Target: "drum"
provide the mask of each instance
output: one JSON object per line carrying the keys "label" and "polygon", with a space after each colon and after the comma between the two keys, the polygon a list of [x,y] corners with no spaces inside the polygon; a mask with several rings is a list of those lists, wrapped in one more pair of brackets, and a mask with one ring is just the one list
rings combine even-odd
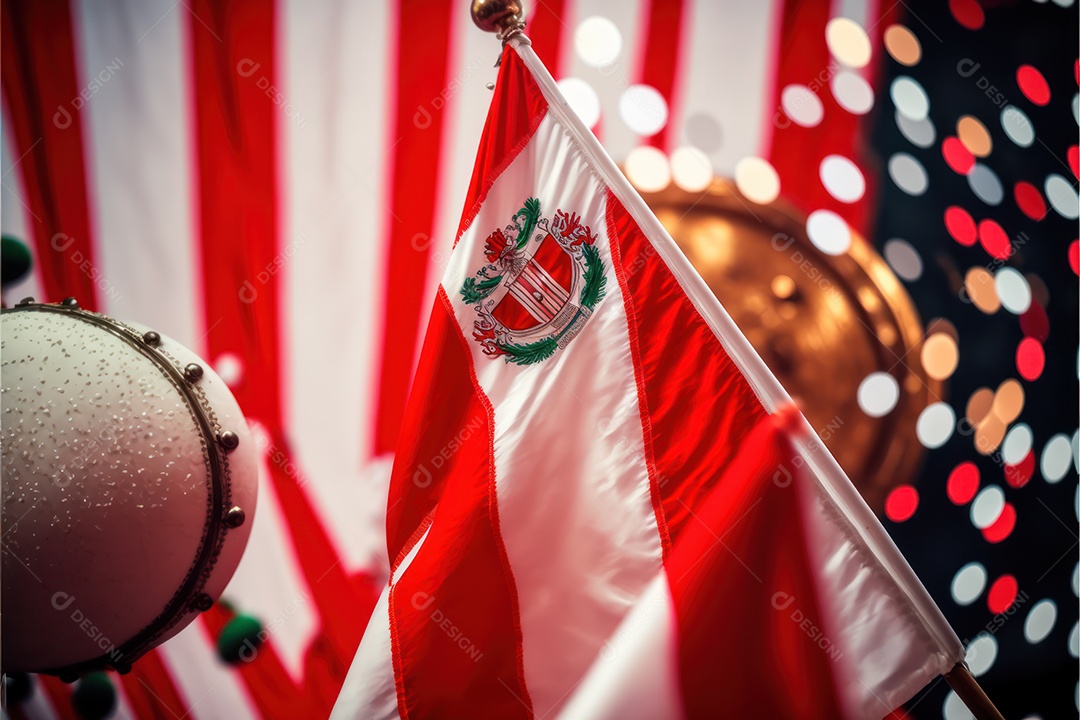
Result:
{"label": "drum", "polygon": [[151,329],[80,309],[71,297],[60,304],[39,304],[27,299],[0,315],[0,390],[3,412],[2,661],[4,671],[46,672],[71,680],[83,672],[110,667],[125,673],[136,658],[180,631],[221,594],[238,564],[247,541],[256,504],[258,453],[238,404],[222,380],[190,350]]}

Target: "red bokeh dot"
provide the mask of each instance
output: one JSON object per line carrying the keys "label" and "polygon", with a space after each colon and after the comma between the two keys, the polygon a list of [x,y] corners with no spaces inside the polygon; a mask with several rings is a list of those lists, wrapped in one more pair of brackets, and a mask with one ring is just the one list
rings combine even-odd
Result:
{"label": "red bokeh dot", "polygon": [[954,137],[947,137],[942,144],[942,154],[949,167],[958,174],[965,175],[971,170],[975,163],[974,155],[968,150],[958,138]]}
{"label": "red bokeh dot", "polygon": [[1049,322],[1047,314],[1045,310],[1039,302],[1032,302],[1028,310],[1023,313],[1020,317],[1020,326],[1022,331],[1026,337],[1034,338],[1040,343],[1045,342],[1049,334]]}
{"label": "red bokeh dot", "polygon": [[971,30],[979,30],[983,25],[985,20],[985,16],[982,8],[976,0],[949,0],[949,7],[951,12],[958,23]]}
{"label": "red bokeh dot", "polygon": [[1005,481],[1012,487],[1017,488],[1022,487],[1028,483],[1033,476],[1035,468],[1035,456],[1033,450],[1029,450],[1023,459],[1014,465],[1006,464],[1004,470]]}
{"label": "red bokeh dot", "polygon": [[912,485],[900,485],[890,492],[885,501],[885,514],[892,521],[898,523],[903,522],[912,517],[918,506],[919,499],[917,490]]}
{"label": "red bokeh dot", "polygon": [[1045,367],[1045,352],[1040,342],[1032,337],[1025,337],[1018,345],[1016,353],[1016,364],[1019,374],[1027,381],[1034,381],[1040,377]]}
{"label": "red bokeh dot", "polygon": [[1012,253],[1010,241],[1005,231],[998,223],[991,219],[983,219],[978,225],[979,241],[988,254],[997,259],[1007,259]]}
{"label": "red bokeh dot", "polygon": [[1028,65],[1023,65],[1018,68],[1016,76],[1018,86],[1024,95],[1033,103],[1040,106],[1048,105],[1050,98],[1050,88],[1042,73],[1032,66]]}
{"label": "red bokeh dot", "polygon": [[1080,240],[1074,239],[1068,249],[1068,259],[1070,266],[1075,274],[1080,275]]}
{"label": "red bokeh dot", "polygon": [[967,211],[957,206],[951,206],[946,209],[944,217],[946,227],[950,235],[961,245],[970,247],[976,243],[977,233],[975,221]]}
{"label": "red bokeh dot", "polygon": [[1016,203],[1022,212],[1030,218],[1037,221],[1043,219],[1047,212],[1047,206],[1039,190],[1033,185],[1025,181],[1019,181],[1014,188],[1014,196]]}
{"label": "red bokeh dot", "polygon": [[1080,177],[1080,147],[1073,145],[1067,149],[1067,157],[1069,165],[1074,175]]}
{"label": "red bokeh dot", "polygon": [[1006,503],[998,519],[988,527],[982,530],[983,535],[986,540],[991,543],[998,543],[1006,539],[1011,533],[1015,527],[1017,516],[1014,506],[1010,503]]}
{"label": "red bokeh dot", "polygon": [[948,498],[956,505],[963,505],[971,501],[978,490],[980,481],[980,474],[975,464],[969,461],[965,461],[956,466],[949,476],[946,488]]}
{"label": "red bokeh dot", "polygon": [[1018,584],[1015,578],[1011,575],[1006,574],[998,578],[992,585],[987,595],[987,601],[988,609],[994,614],[1000,614],[1006,610],[1012,605],[1016,598],[1018,590]]}

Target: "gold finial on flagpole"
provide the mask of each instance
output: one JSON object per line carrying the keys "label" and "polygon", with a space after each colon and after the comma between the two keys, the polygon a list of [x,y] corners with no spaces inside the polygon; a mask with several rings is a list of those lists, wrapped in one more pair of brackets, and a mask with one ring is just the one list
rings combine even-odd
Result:
{"label": "gold finial on flagpole", "polygon": [[486,32],[495,32],[499,38],[505,42],[510,36],[521,31],[525,24],[525,13],[523,4],[521,0],[471,0],[471,15],[474,22],[480,29]]}

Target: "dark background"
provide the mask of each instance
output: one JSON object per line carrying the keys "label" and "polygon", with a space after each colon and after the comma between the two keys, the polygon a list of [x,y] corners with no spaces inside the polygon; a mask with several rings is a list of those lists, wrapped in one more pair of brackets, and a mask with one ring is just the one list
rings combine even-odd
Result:
{"label": "dark background", "polygon": [[[1026,486],[1010,487],[998,462],[976,451],[972,437],[956,432],[942,448],[928,451],[919,479],[920,505],[910,520],[885,526],[965,643],[989,627],[999,646],[995,664],[978,679],[1006,717],[1076,718],[1077,660],[1069,653],[1069,636],[1077,622],[1077,599],[1071,583],[1077,564],[1076,468],[1055,484],[1047,483],[1038,469],[1043,445],[1058,432],[1072,436],[1077,426],[1078,285],[1066,255],[1077,234],[1077,221],[1064,218],[1050,207],[1041,222],[1030,219],[1018,209],[1011,188],[1023,179],[1041,189],[1048,174],[1058,173],[1077,186],[1065,152],[1077,143],[1077,124],[1071,107],[1077,92],[1077,8],[1032,2],[984,3],[985,24],[975,31],[959,24],[945,1],[909,2],[902,20],[922,41],[923,60],[911,68],[886,58],[880,100],[873,121],[872,152],[880,158],[883,176],[874,239],[879,252],[889,238],[905,238],[922,255],[924,270],[918,281],[905,283],[925,323],[940,316],[952,322],[959,332],[959,366],[948,383],[946,399],[962,419],[969,396],[980,387],[996,388],[1004,379],[1018,378],[1015,350],[1023,336],[1018,317],[1003,309],[989,316],[959,298],[958,284],[970,268],[994,262],[979,244],[965,248],[951,238],[942,221],[946,207],[957,204],[977,219],[994,218],[1012,239],[1024,232],[1028,239],[1006,263],[1024,274],[1035,289],[1040,279],[1047,289],[1050,333],[1045,343],[1046,369],[1034,383],[1021,380],[1027,400],[1019,419],[1033,430],[1036,470]],[[976,463],[984,486],[997,483],[1018,512],[1015,530],[1003,541],[992,545],[970,521],[970,505],[953,505],[944,492],[950,471],[963,460]],[[983,161],[999,176],[1006,192],[998,206],[985,205],[943,159],[940,141],[956,134],[956,122],[963,115],[974,115],[989,129],[994,146]],[[983,595],[966,608],[954,602],[949,588],[956,571],[973,560],[986,566],[989,585],[1002,574],[1014,575],[1020,588],[1016,610],[998,627]],[[927,90],[937,139],[927,150],[912,144],[897,129],[894,106],[885,91],[897,75],[911,76]],[[899,151],[910,153],[928,169],[931,190],[916,198],[905,193],[887,178],[884,160]],[[1001,129],[999,93],[1029,116],[1036,132],[1036,142],[1026,149],[1015,145]],[[1028,610],[1044,598],[1057,604],[1058,616],[1050,635],[1035,645],[1025,640],[1024,623]],[[1025,63],[1040,69],[1050,85],[1051,101],[1043,108],[1029,101],[1017,85],[1016,70]],[[939,679],[905,707],[915,718],[941,718],[948,686]],[[969,78],[958,72],[958,63],[968,58],[980,66]]]}

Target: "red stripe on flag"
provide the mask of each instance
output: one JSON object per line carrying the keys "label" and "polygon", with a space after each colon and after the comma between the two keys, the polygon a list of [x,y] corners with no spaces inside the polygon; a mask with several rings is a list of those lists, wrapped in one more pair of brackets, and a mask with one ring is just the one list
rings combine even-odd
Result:
{"label": "red stripe on flag", "polygon": [[[415,289],[424,287],[427,275],[438,188],[438,173],[430,170],[440,164],[445,105],[433,106],[446,88],[452,27],[451,11],[455,5],[439,0],[399,0],[395,11],[398,17],[395,138],[389,175],[391,204],[387,214],[387,263],[378,396],[373,449],[376,456],[393,452],[399,435],[416,355],[417,330],[420,326],[422,294]],[[416,43],[416,18],[422,18],[425,30],[422,46]]]}
{"label": "red stripe on flag", "polygon": [[[608,192],[608,232],[613,248],[613,258],[625,280],[624,301],[627,305],[627,315],[637,339],[678,338],[678,342],[635,342],[635,365],[640,365],[645,407],[641,414],[649,419],[660,503],[673,546],[693,516],[690,508],[696,507],[714,486],[718,477],[733,460],[739,447],[756,422],[767,416],[755,393],[660,257],[617,198]],[[687,414],[688,406],[696,410]]]}
{"label": "red stripe on flag", "polygon": [[[515,584],[501,539],[495,493],[494,458],[494,410],[479,388],[466,339],[460,334],[446,293],[440,286],[425,344],[425,355],[432,347],[440,349],[439,377],[418,378],[413,396],[427,399],[449,385],[468,389],[454,393],[458,406],[445,411],[458,422],[436,422],[421,437],[429,447],[435,435],[442,448],[436,456],[446,460],[440,483],[446,489],[439,501],[426,539],[404,573],[395,581],[389,598],[395,672],[401,717],[532,717],[531,705],[523,677],[521,632]],[[418,460],[417,447],[403,441],[396,460],[408,469]],[[400,492],[401,473],[394,474]]]}
{"label": "red stripe on flag", "polygon": [[512,62],[508,68],[501,68],[481,139],[455,243],[471,224],[491,187],[529,142],[547,111],[547,103],[535,81],[524,64],[516,60],[516,54],[508,44],[503,51],[501,63]]}
{"label": "red stripe on flag", "polygon": [[28,197],[23,199],[32,217],[34,238],[25,238],[36,250],[35,264],[40,268],[45,297],[38,300],[58,301],[66,296],[75,296],[84,308],[93,310],[99,307],[94,278],[97,274],[88,209],[81,112],[74,105],[79,96],[71,16],[67,1],[39,2],[12,0],[2,3],[2,86],[9,105],[17,162]]}
{"label": "red stripe on flag", "polygon": [[682,48],[682,29],[686,15],[684,0],[651,0],[647,2],[641,26],[645,32],[643,51],[639,54],[640,60],[639,82],[653,87],[664,97],[669,109],[669,122],[657,133],[647,140],[650,144],[660,149],[671,150],[672,138],[678,137],[670,120],[681,48]]}
{"label": "red stripe on flag", "polygon": [[695,517],[665,564],[677,619],[679,680],[686,718],[761,717],[842,718],[833,671],[839,649],[829,641],[810,567],[796,484],[778,468],[793,469],[793,450],[768,418],[739,443],[739,453],[702,503],[695,505]]}

